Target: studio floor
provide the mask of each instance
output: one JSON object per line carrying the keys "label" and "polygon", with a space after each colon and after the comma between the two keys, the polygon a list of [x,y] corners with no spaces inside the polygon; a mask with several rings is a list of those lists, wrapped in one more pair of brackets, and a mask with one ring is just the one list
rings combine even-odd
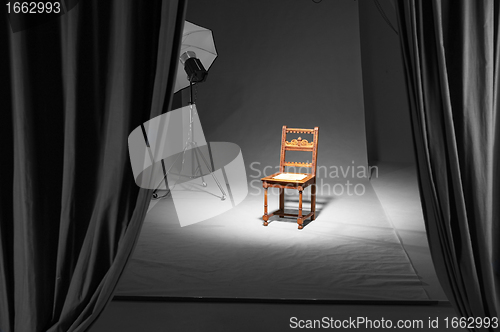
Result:
{"label": "studio floor", "polygon": [[[135,251],[118,285],[116,296],[146,296],[226,298],[357,300],[430,300],[392,223],[389,209],[382,204],[372,183],[368,179],[340,180],[334,185],[319,178],[317,202],[318,217],[301,230],[297,229],[296,219],[273,217],[267,227],[262,226],[263,191],[249,183],[251,189],[243,202],[229,211],[192,225],[181,227],[177,216],[187,212],[178,209],[197,210],[198,215],[214,204],[228,204],[206,190],[219,190],[212,182],[202,191],[182,185],[176,186],[171,197],[155,201],[147,215]],[[287,190],[284,209],[297,210],[298,198],[296,190]],[[269,208],[277,208],[278,190],[269,190]],[[304,207],[308,209],[310,203],[309,190],[305,190]],[[387,197],[387,191],[381,184],[381,189]],[[413,217],[412,222],[421,221]]]}
{"label": "studio floor", "polygon": [[[273,330],[289,330],[289,316],[302,316],[306,320],[325,316],[348,317],[354,316],[408,318],[451,317],[455,315],[437,281],[430,256],[420,206],[415,169],[410,165],[382,164],[366,186],[366,194],[361,196],[347,196],[321,197],[318,207],[320,211],[318,218],[299,231],[294,220],[278,219],[265,228],[261,223],[262,197],[250,196],[237,207],[218,217],[193,225],[181,227],[173,222],[168,200],[155,201],[148,213],[134,256],[118,286],[116,295],[227,298],[331,299],[337,300],[393,300],[392,305],[306,304],[221,303],[131,302],[113,301],[93,328],[93,332],[115,329],[125,331],[132,326],[150,326],[149,330],[161,330],[220,331],[238,330],[253,331],[260,326],[274,326]],[[408,305],[408,300],[436,300],[438,305]],[[288,199],[287,207],[293,209],[296,203],[293,196]],[[196,323],[187,318],[192,314],[201,320]],[[405,305],[396,305],[398,300],[407,301]],[[132,316],[134,321],[124,325]]]}

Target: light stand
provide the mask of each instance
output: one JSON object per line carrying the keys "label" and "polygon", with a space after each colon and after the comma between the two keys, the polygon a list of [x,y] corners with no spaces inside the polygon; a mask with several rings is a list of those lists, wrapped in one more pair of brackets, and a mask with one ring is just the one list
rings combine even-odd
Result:
{"label": "light stand", "polygon": [[[184,66],[185,71],[188,75],[188,79],[190,83],[190,109],[189,128],[187,140],[185,143],[183,151],[176,158],[167,171],[166,171],[162,160],[164,176],[156,188],[153,192],[153,199],[159,199],[168,196],[177,183],[175,182],[171,189],[167,189],[167,193],[162,196],[157,195],[159,188],[166,179],[169,174],[173,174],[182,177],[186,177],[192,179],[197,177],[198,170],[200,173],[203,187],[207,186],[203,176],[203,172],[200,163],[199,158],[200,156],[212,176],[222,194],[221,200],[226,200],[226,195],[223,189],[214,173],[214,171],[210,166],[194,138],[194,128],[193,123],[194,119],[193,108],[194,103],[193,94],[193,83],[204,82],[208,74],[200,61],[196,57],[196,53],[189,51],[182,54],[180,59]],[[190,149],[196,163],[197,164],[192,167],[197,166],[192,175],[183,175],[182,172],[184,168],[185,158],[185,154]],[[180,172],[177,174],[171,173],[172,168],[177,162],[182,154],[182,162]]]}

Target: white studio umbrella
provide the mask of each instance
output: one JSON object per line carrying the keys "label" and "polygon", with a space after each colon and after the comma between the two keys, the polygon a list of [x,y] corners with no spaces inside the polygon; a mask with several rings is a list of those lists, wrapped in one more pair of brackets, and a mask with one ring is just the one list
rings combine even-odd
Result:
{"label": "white studio umbrella", "polygon": [[[185,21],[181,46],[180,54],[175,87],[174,89],[174,93],[189,86],[190,84],[186,73],[184,70],[184,66],[181,60],[182,55],[188,52],[194,52],[195,57],[199,59],[207,71],[208,71],[217,56],[213,35],[211,30],[202,27],[194,24],[188,21]],[[192,57],[192,53],[188,54]]]}

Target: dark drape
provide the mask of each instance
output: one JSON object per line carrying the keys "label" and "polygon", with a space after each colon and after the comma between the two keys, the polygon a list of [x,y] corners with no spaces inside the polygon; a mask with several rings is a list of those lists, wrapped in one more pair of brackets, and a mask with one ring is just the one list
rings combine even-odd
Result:
{"label": "dark drape", "polygon": [[127,142],[129,133],[145,121],[161,113],[164,104],[170,105],[187,0],[109,1],[84,0],[67,13],[44,24],[14,34],[3,14],[0,29],[0,159],[0,331],[5,332],[86,331],[108,302],[136,242],[152,193],[136,186],[130,165]]}
{"label": "dark drape", "polygon": [[396,0],[399,20],[399,27],[410,101],[412,122],[418,166],[421,196],[429,243],[437,274],[448,297],[462,317],[498,317],[500,313],[500,254],[499,250],[500,236],[500,121],[499,112],[500,0],[442,0],[438,1],[416,0]]}

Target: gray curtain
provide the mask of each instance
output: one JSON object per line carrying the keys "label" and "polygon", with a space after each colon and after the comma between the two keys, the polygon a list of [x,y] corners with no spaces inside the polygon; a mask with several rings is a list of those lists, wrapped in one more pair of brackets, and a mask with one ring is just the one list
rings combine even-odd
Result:
{"label": "gray curtain", "polygon": [[127,138],[131,130],[170,107],[187,0],[109,1],[87,0],[80,2],[64,15],[41,23],[18,22],[15,30],[3,14],[0,19],[0,95],[1,107],[0,130],[0,295],[0,331],[7,332],[86,331],[106,306],[136,242],[152,193],[135,186],[129,159]]}
{"label": "gray curtain", "polygon": [[[404,57],[419,175],[421,197],[431,252],[439,279],[448,297],[462,317],[498,317],[500,313],[500,208],[500,118],[499,114],[500,22],[500,2],[496,0],[442,0],[438,1],[416,0],[396,0],[399,23],[399,33]],[[472,324],[469,330],[492,331],[497,329],[480,327]]]}

